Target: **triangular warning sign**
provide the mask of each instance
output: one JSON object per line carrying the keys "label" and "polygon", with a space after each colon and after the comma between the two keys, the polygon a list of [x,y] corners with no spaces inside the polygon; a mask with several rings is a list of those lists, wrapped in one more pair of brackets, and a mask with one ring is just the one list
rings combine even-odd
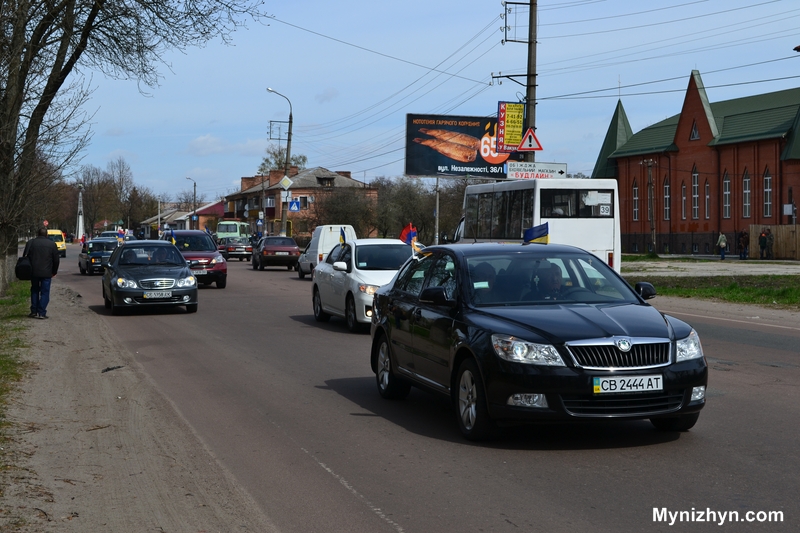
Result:
{"label": "triangular warning sign", "polygon": [[529,128],[524,135],[520,144],[517,150],[518,152],[535,151],[539,151],[543,149],[533,130],[533,128]]}

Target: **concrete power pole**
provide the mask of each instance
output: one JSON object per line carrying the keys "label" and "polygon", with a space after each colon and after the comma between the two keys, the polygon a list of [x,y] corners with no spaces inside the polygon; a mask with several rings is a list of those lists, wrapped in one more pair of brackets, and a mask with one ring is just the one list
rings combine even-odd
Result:
{"label": "concrete power pole", "polygon": [[[526,91],[526,126],[523,131],[527,131],[531,127],[535,133],[536,85],[536,41],[537,7],[536,0],[530,0],[529,27],[528,52],[528,61]],[[525,162],[535,162],[535,152],[530,151],[525,153]]]}

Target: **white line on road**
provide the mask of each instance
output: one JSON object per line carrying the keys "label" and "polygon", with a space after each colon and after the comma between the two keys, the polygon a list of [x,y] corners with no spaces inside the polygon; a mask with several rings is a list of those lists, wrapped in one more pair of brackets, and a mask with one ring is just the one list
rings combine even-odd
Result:
{"label": "white line on road", "polygon": [[698,315],[675,311],[663,310],[664,313],[688,316],[690,317],[703,318],[715,320],[733,322],[752,325],[785,329],[800,331],[800,328],[787,326],[769,324],[756,322],[739,320],[716,317],[705,315]]}

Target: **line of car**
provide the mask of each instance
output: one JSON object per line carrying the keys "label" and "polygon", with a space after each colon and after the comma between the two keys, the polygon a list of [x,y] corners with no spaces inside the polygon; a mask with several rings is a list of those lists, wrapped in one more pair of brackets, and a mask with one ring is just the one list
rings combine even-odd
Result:
{"label": "line of car", "polygon": [[[371,330],[370,362],[379,395],[388,400],[404,399],[414,387],[447,397],[452,403],[459,430],[470,441],[494,437],[502,427],[540,422],[633,420],[648,419],[658,430],[685,431],[694,426],[705,403],[708,369],[698,335],[689,324],[656,310],[646,302],[657,294],[651,283],[639,283],[633,288],[611,268],[589,252],[565,245],[476,243],[433,246],[416,253],[405,242],[394,239],[353,239],[338,243],[312,271],[311,302],[315,320],[326,323],[332,316],[343,318],[350,332]],[[108,257],[103,280],[103,299],[114,314],[126,306],[185,305],[188,312],[197,311],[197,284],[216,280],[218,288],[225,288],[225,260],[216,246],[203,252],[219,258],[191,255],[199,245],[194,237],[209,236],[201,232],[175,232],[176,247],[170,241],[123,242]],[[263,237],[251,254],[252,269],[263,270],[267,265],[297,269],[300,250],[290,237]],[[182,252],[168,260],[156,259],[158,245]],[[134,251],[131,264],[122,258]]]}

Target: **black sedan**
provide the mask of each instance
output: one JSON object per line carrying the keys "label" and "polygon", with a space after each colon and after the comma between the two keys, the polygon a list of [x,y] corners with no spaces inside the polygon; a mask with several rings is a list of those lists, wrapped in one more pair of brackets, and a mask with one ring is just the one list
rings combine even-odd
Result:
{"label": "black sedan", "polygon": [[95,238],[85,243],[82,248],[78,258],[79,273],[92,275],[96,272],[102,272],[104,269],[112,252],[117,248],[119,241],[115,238]]}
{"label": "black sedan", "polygon": [[116,315],[126,308],[185,306],[188,313],[195,313],[198,308],[197,280],[191,271],[189,263],[173,243],[166,241],[135,240],[123,242],[111,255],[103,277],[102,290],[105,307]]}
{"label": "black sedan", "polygon": [[540,421],[592,421],[616,419],[648,419],[659,430],[684,431],[693,427],[704,404],[708,372],[699,337],[689,324],[659,312],[645,301],[657,293],[650,283],[638,283],[633,290],[616,272],[591,253],[573,247],[549,244],[481,244],[433,245],[405,263],[392,283],[376,291],[372,324],[371,366],[376,375],[379,394],[387,399],[404,399],[412,385],[447,396],[453,403],[461,431],[468,440],[491,437],[499,426]]}

